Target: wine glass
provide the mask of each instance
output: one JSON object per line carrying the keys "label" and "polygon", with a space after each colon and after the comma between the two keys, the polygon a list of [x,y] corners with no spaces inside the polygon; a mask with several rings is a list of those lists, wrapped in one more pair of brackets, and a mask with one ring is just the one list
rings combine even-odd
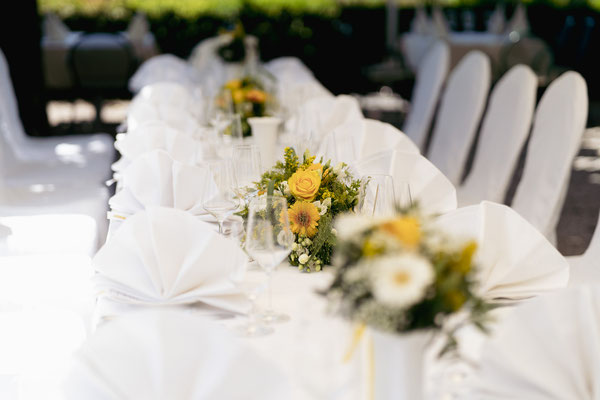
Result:
{"label": "wine glass", "polygon": [[223,235],[223,222],[227,217],[235,212],[239,206],[239,202],[234,192],[234,185],[230,160],[214,160],[207,163],[210,173],[211,179],[206,179],[204,190],[203,207],[205,210],[215,217],[219,225],[219,233]]}
{"label": "wine glass", "polygon": [[233,143],[239,143],[243,141],[243,134],[241,114],[237,113],[236,113],[232,115],[231,119],[231,123],[230,127],[231,131],[231,138]]}
{"label": "wine glass", "polygon": [[268,308],[263,315],[263,319],[267,322],[283,322],[290,318],[286,315],[275,312],[272,307],[272,291],[271,278],[275,269],[291,252],[294,241],[294,236],[290,229],[287,209],[287,202],[284,197],[268,196],[262,196],[253,199],[250,203],[246,240],[246,249],[249,254],[263,269],[267,275],[268,298],[269,296]]}
{"label": "wine glass", "polygon": [[359,193],[358,211],[362,214],[369,216],[382,216],[395,214],[396,208],[396,201],[393,177],[389,175],[378,174],[374,174],[361,179],[361,185]]}
{"label": "wine glass", "polygon": [[396,202],[399,207],[403,209],[410,208],[413,204],[413,202],[409,183],[406,181],[397,181],[395,187],[397,197],[396,198]]}
{"label": "wine glass", "polygon": [[236,145],[233,149],[233,169],[236,194],[247,204],[249,198],[255,195],[258,191],[254,184],[260,180],[261,166],[259,148],[255,145]]}
{"label": "wine glass", "polygon": [[274,328],[264,325],[258,314],[257,310],[256,301],[265,288],[266,281],[260,274],[247,272],[247,263],[243,263],[232,271],[227,278],[246,296],[250,303],[250,309],[247,315],[247,319],[245,323],[234,327],[234,331],[241,336],[246,337],[250,337],[263,336],[274,332]]}
{"label": "wine glass", "polygon": [[233,112],[233,102],[230,90],[224,90],[219,93],[218,97],[209,103],[210,104],[208,112],[208,120],[211,126],[215,128],[221,135],[224,131],[231,123]]}

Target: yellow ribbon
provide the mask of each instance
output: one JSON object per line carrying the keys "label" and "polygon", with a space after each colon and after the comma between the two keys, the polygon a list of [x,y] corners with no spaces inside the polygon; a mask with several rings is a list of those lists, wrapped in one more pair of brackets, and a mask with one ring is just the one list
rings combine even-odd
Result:
{"label": "yellow ribbon", "polygon": [[[368,386],[368,395],[369,399],[374,400],[375,396],[374,381],[375,377],[374,352],[374,346],[372,337],[368,337],[368,352],[367,356],[368,368],[367,376]],[[343,360],[344,363],[348,363],[352,358],[365,333],[366,326],[363,324],[359,324],[355,326],[350,345],[347,352],[345,354]]]}

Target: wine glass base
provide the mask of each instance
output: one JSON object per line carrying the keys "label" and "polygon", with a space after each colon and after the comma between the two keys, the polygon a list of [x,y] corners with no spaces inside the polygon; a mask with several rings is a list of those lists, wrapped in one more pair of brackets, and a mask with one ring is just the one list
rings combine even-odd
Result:
{"label": "wine glass base", "polygon": [[266,323],[281,323],[286,322],[290,320],[289,316],[285,314],[276,312],[274,311],[266,311],[260,315],[261,320]]}
{"label": "wine glass base", "polygon": [[259,337],[268,335],[274,332],[274,329],[271,327],[258,324],[247,323],[247,324],[238,325],[233,328],[233,332],[237,335],[243,337]]}

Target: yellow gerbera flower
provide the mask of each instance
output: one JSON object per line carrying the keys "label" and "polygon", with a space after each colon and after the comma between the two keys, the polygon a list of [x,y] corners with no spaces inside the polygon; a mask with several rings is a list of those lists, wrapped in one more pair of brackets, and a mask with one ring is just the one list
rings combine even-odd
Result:
{"label": "yellow gerbera flower", "polygon": [[313,237],[317,233],[318,221],[320,217],[319,211],[315,205],[308,202],[298,201],[288,209],[288,215],[292,232],[309,237]]}
{"label": "yellow gerbera flower", "polygon": [[385,232],[395,237],[408,249],[414,249],[420,244],[421,234],[420,224],[417,218],[410,216],[405,217],[400,217],[384,223],[381,225],[381,229]]}

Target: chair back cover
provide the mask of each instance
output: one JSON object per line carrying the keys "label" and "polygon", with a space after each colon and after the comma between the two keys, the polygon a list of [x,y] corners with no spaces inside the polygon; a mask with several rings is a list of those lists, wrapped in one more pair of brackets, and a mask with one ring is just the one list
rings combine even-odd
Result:
{"label": "chair back cover", "polygon": [[503,202],[515,167],[523,145],[529,133],[535,105],[537,88],[537,77],[529,67],[524,65],[517,65],[507,72],[497,83],[492,92],[487,110],[482,125],[474,161],[470,172],[462,186],[458,188],[458,199],[460,205],[476,204],[483,200],[493,201],[499,203]]}
{"label": "chair back cover", "polygon": [[402,130],[408,135],[421,151],[423,151],[443,84],[449,69],[450,53],[448,45],[442,41],[438,41],[428,52],[422,61],[418,71],[411,101],[411,108]]}
{"label": "chair back cover", "polygon": [[[358,177],[374,174],[384,174],[393,176],[395,186],[399,187],[403,183],[408,183],[412,200],[418,203],[425,214],[441,214],[456,209],[456,191],[454,187],[442,173],[430,162],[420,154],[393,150],[373,155],[363,159],[354,166]],[[400,192],[396,191],[396,196],[400,197]]]}
{"label": "chair back cover", "polygon": [[21,145],[24,143],[26,134],[19,116],[18,105],[13,86],[7,61],[1,49],[0,50],[0,124],[4,124],[2,139],[6,144],[10,145],[10,150],[6,148],[6,151],[13,150],[18,157],[22,150]]}
{"label": "chair back cover", "polygon": [[485,106],[491,79],[491,70],[489,58],[482,52],[476,50],[468,53],[459,63],[450,74],[438,111],[430,148],[428,152],[428,157],[448,178],[455,185],[459,185],[471,146]]}
{"label": "chair back cover", "polygon": [[542,97],[537,108],[532,132],[528,147],[524,169],[511,206],[553,242],[555,236],[555,230],[567,191],[573,160],[579,149],[588,114],[587,84],[578,72],[568,71],[551,83]]}

